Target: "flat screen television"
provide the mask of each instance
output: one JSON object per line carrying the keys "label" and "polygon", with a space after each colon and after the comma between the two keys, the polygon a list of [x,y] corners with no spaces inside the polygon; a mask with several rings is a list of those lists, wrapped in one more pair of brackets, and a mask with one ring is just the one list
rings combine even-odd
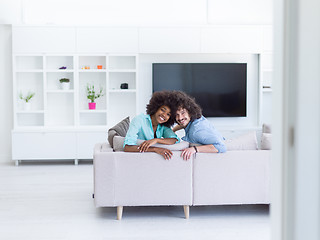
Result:
{"label": "flat screen television", "polygon": [[247,92],[247,63],[153,63],[152,71],[153,87],[153,92],[164,90],[181,90],[195,98],[196,102],[201,106],[204,117],[245,117],[247,106],[246,100]]}

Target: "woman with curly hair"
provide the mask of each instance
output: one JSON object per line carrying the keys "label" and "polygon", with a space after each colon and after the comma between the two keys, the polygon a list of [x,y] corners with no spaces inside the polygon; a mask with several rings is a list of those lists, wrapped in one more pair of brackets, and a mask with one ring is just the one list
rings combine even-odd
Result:
{"label": "woman with curly hair", "polygon": [[175,121],[179,124],[174,127],[173,131],[177,131],[184,128],[186,135],[182,139],[191,143],[198,145],[183,150],[181,155],[184,160],[188,160],[192,155],[198,152],[215,153],[221,153],[226,152],[226,147],[224,143],[224,139],[222,136],[206,118],[202,115],[202,111],[200,106],[196,103],[194,99],[185,93],[181,91],[173,91],[174,96],[175,94],[177,110],[173,113],[175,116]]}
{"label": "woman with curly hair", "polygon": [[[149,102],[146,108],[146,114],[141,114],[132,119],[127,133],[125,138],[124,145],[124,151],[129,152],[155,152],[163,156],[167,160],[171,159],[172,153],[170,150],[164,148],[154,147],[151,146],[157,143],[164,144],[173,144],[180,141],[180,140],[170,127],[174,124],[174,116],[171,112],[176,112],[175,100],[174,97],[170,91],[162,91],[153,93],[152,97]],[[138,146],[137,144],[137,139],[146,140]]]}

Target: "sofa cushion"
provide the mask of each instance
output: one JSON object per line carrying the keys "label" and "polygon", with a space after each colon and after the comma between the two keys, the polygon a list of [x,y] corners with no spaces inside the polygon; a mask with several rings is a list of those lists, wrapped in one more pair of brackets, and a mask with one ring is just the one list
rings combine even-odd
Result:
{"label": "sofa cushion", "polygon": [[272,134],[268,133],[262,133],[261,140],[261,149],[264,150],[271,150],[272,142]]}
{"label": "sofa cushion", "polygon": [[256,150],[258,149],[258,145],[257,141],[256,132],[254,131],[247,133],[238,137],[231,139],[224,140],[227,148],[227,151],[238,150]]}
{"label": "sofa cushion", "polygon": [[271,124],[263,124],[262,129],[262,133],[271,133]]}
{"label": "sofa cushion", "polygon": [[129,127],[130,121],[130,120],[129,116],[128,116],[117,124],[108,130],[108,140],[111,147],[113,147],[113,140],[114,136],[120,136],[125,137]]}
{"label": "sofa cushion", "polygon": [[[172,151],[177,151],[182,150],[189,147],[189,143],[185,141],[180,141],[182,142],[170,145],[162,144],[157,144],[151,146],[153,147],[157,147],[164,148],[168,149]],[[124,143],[125,137],[118,136],[114,136],[113,141],[113,150],[117,152],[118,151],[124,151],[123,145]],[[142,140],[138,139],[137,143],[138,145],[145,141],[146,140]]]}

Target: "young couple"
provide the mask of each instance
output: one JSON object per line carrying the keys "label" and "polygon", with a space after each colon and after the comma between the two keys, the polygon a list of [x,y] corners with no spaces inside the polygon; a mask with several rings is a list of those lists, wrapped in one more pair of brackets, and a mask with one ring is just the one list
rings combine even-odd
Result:
{"label": "young couple", "polygon": [[[171,159],[172,153],[169,149],[156,147],[151,146],[157,143],[162,144],[174,144],[181,141],[175,133],[176,130],[185,129],[185,135],[182,139],[189,142],[198,145],[182,150],[181,156],[184,160],[188,160],[191,156],[197,152],[216,153],[222,153],[227,151],[224,143],[224,139],[220,134],[206,118],[202,116],[202,112],[200,106],[196,103],[194,99],[189,96],[185,93],[180,91],[160,91],[153,94],[147,106],[147,114],[141,114],[132,119],[124,143],[124,150],[127,152],[155,152],[161,155],[167,160]],[[138,146],[137,139],[146,140]],[[172,130],[171,127],[176,121],[177,124]]]}

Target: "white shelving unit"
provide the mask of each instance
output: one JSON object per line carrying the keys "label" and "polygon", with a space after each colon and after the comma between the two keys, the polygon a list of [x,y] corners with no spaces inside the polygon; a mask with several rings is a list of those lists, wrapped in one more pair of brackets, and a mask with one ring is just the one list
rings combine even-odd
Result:
{"label": "white shelving unit", "polygon": [[260,54],[260,88],[259,86],[260,92],[260,108],[259,106],[260,112],[260,124],[267,123],[271,123],[272,121],[272,89],[273,71],[273,67],[272,62],[273,54],[270,52],[267,52]]}
{"label": "white shelving unit", "polygon": [[[43,54],[25,55],[13,54],[14,118],[13,141],[13,159],[18,165],[20,160],[37,160],[48,159],[48,155],[36,149],[43,141],[48,142],[52,141],[54,145],[61,146],[58,139],[71,135],[77,140],[65,145],[65,151],[60,149],[61,156],[56,156],[55,159],[73,159],[77,165],[79,159],[92,158],[92,149],[94,144],[107,138],[107,129],[127,116],[134,117],[137,113],[137,76],[138,56],[133,54],[124,55],[94,54],[87,55],[73,54],[61,54],[57,55]],[[96,91],[103,89],[104,95],[96,100],[96,110],[89,110],[86,89],[88,84],[95,86]],[[27,111],[23,109],[23,102],[19,97],[20,92],[25,95],[29,92],[36,93],[31,102],[31,109]],[[70,90],[61,90],[59,79],[70,78]],[[83,144],[87,141],[90,147],[90,152],[79,151],[78,143]],[[128,83],[128,89],[120,89],[122,83]],[[53,132],[59,135],[54,135],[57,143],[50,139]],[[18,144],[22,140],[30,139],[24,144]],[[70,148],[75,150],[70,155]],[[67,69],[58,69],[65,66]],[[77,139],[82,137],[86,139]]]}

